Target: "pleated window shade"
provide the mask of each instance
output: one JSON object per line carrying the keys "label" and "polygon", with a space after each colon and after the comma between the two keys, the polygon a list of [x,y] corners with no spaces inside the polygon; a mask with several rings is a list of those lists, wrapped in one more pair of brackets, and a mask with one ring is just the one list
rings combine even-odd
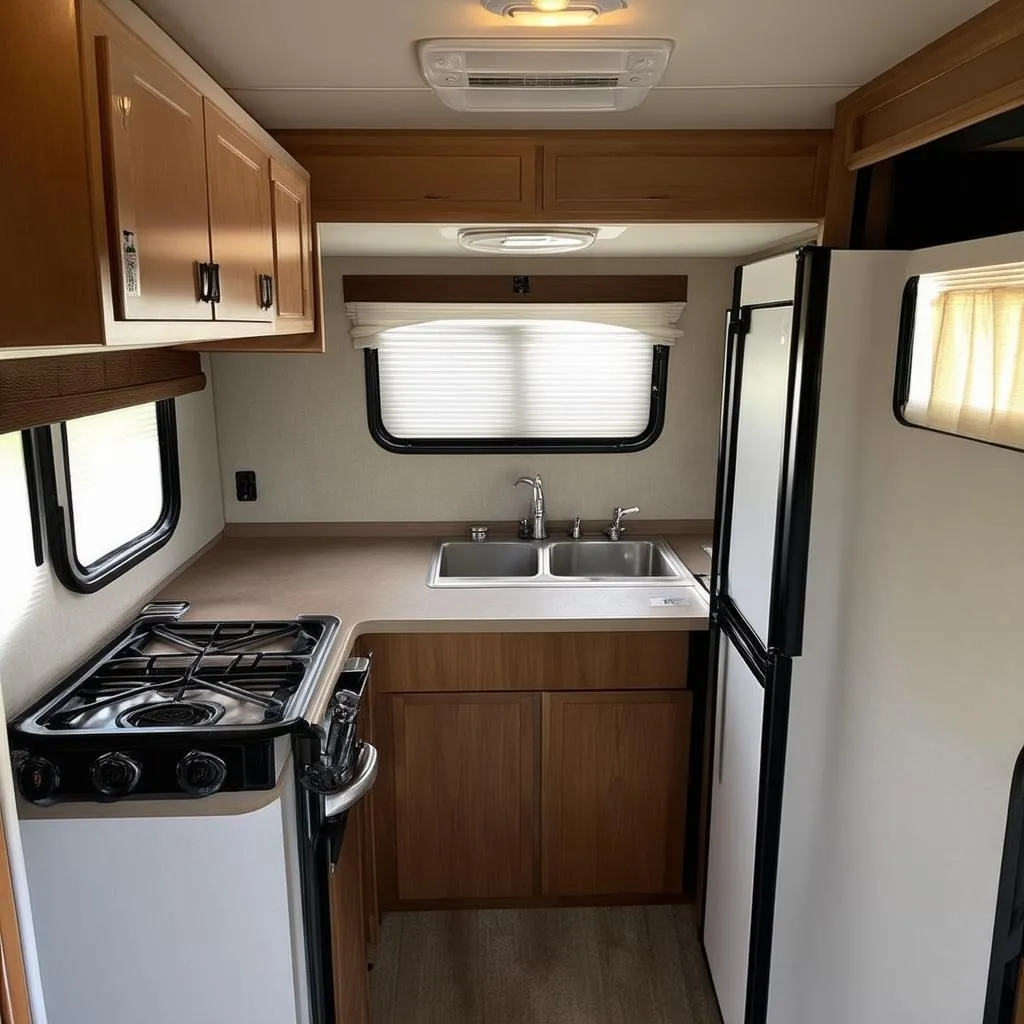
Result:
{"label": "pleated window shade", "polygon": [[903,416],[911,423],[974,439],[1024,449],[1024,263],[920,276],[912,343],[909,389]]}
{"label": "pleated window shade", "polygon": [[391,310],[393,320],[349,304],[356,346],[365,347],[370,339],[377,349],[382,426],[396,439],[612,439],[637,437],[650,423],[654,345],[669,345],[681,334],[674,326],[683,304],[663,303],[607,306],[517,307],[511,310],[497,306],[444,308],[442,316],[424,320],[427,311]]}

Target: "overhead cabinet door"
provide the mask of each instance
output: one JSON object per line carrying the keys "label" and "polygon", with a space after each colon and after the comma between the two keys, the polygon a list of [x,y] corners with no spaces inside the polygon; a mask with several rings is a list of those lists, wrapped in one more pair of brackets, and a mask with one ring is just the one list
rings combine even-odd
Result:
{"label": "overhead cabinet door", "polygon": [[109,205],[113,213],[112,276],[120,285],[120,318],[131,320],[210,320],[212,307],[201,299],[198,267],[209,263],[210,247],[202,96],[142,44],[99,38],[100,95]]}
{"label": "overhead cabinet door", "polygon": [[739,140],[730,132],[704,132],[689,140],[656,137],[639,141],[596,140],[583,136],[544,143],[543,210],[552,215],[618,215],[646,219],[674,218],[702,220],[781,219],[815,219],[823,213],[827,179],[828,133],[772,134],[772,138],[752,138],[748,132]]}
{"label": "overhead cabinet door", "polygon": [[274,319],[273,298],[273,247],[269,158],[263,149],[207,100],[205,110],[207,163],[209,182],[210,237],[213,261],[216,267],[219,296],[214,304],[216,319],[228,321],[270,321]]}
{"label": "overhead cabinet door", "polygon": [[307,319],[312,321],[312,257],[311,224],[308,182],[273,158],[270,162],[272,197],[274,260],[273,300],[278,318]]}

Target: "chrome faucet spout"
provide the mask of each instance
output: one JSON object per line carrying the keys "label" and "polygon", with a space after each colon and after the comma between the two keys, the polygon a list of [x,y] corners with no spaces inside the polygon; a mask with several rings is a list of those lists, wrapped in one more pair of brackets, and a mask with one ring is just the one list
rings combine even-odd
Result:
{"label": "chrome faucet spout", "polygon": [[625,527],[622,522],[624,516],[638,513],[641,510],[636,506],[625,508],[619,506],[613,512],[613,520],[603,531],[611,540],[618,541],[625,531]]}
{"label": "chrome faucet spout", "polygon": [[546,512],[542,478],[538,475],[534,477],[523,476],[516,479],[513,486],[524,484],[531,486],[533,490],[531,508],[531,524],[530,535],[531,539],[539,540],[547,538]]}

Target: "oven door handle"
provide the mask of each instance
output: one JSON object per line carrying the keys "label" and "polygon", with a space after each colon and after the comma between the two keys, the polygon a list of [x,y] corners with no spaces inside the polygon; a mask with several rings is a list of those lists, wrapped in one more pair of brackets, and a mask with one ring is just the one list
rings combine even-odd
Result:
{"label": "oven door handle", "polygon": [[357,761],[355,774],[351,782],[338,790],[325,796],[325,817],[327,821],[334,819],[348,811],[368,793],[376,780],[379,758],[376,748],[365,741],[361,746]]}

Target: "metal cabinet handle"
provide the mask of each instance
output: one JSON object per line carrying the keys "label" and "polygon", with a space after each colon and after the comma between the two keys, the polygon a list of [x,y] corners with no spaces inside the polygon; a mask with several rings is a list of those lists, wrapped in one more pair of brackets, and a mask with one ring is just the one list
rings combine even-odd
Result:
{"label": "metal cabinet handle", "polygon": [[215,262],[210,264],[211,272],[211,284],[209,301],[213,303],[219,303],[221,300],[221,291],[220,268],[220,264]]}
{"label": "metal cabinet handle", "polygon": [[198,288],[198,300],[202,302],[211,302],[212,276],[212,270],[210,262],[196,261]]}
{"label": "metal cabinet handle", "polygon": [[274,283],[273,276],[268,274],[269,275],[265,275],[266,280],[267,298],[267,304],[265,308],[268,310],[272,309],[274,304]]}
{"label": "metal cabinet handle", "polygon": [[373,745],[364,742],[361,747],[357,762],[356,772],[351,782],[336,792],[325,796],[325,815],[328,819],[337,817],[347,811],[362,799],[372,787],[377,776],[379,759],[377,750]]}

